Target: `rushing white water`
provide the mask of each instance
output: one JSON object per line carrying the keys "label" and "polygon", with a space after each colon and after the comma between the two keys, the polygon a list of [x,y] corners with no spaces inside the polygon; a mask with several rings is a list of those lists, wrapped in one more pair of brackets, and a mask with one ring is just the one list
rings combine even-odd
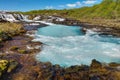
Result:
{"label": "rushing white water", "polygon": [[107,62],[105,63],[114,62],[120,62],[120,38],[115,38],[111,36],[99,36],[98,34],[91,31],[88,31],[84,36],[80,30],[80,28],[76,27],[70,27],[61,25],[57,26],[53,25],[55,26],[50,26],[42,28],[40,28],[36,34],[36,39],[33,41],[39,41],[44,43],[45,44],[42,49],[42,51],[38,54],[36,55],[36,59],[43,62],[47,62],[48,61],[52,63],[53,64],[60,64],[62,66],[67,66],[84,64],[88,65],[90,64],[92,59],[96,59],[102,62]]}
{"label": "rushing white water", "polygon": [[35,21],[33,22],[38,22],[48,25],[56,25],[54,24],[49,22],[43,21]]}
{"label": "rushing white water", "polygon": [[17,21],[12,14],[0,14],[0,18],[3,20],[5,20],[11,22],[17,22]]}

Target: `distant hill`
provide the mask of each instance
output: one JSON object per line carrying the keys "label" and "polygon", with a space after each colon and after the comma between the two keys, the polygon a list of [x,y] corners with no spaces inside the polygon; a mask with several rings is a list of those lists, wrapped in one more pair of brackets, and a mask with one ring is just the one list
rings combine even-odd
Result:
{"label": "distant hill", "polygon": [[71,18],[80,19],[87,19],[85,18],[91,19],[95,18],[96,19],[119,19],[120,17],[120,0],[104,0],[99,4],[97,4],[91,7],[84,7],[75,9],[71,9],[57,10],[36,10],[23,13],[25,14],[38,15],[42,14],[40,15],[57,15]]}

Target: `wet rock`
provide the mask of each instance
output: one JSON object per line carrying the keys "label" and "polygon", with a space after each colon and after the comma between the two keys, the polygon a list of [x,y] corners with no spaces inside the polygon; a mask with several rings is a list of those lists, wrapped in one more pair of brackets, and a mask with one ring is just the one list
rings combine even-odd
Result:
{"label": "wet rock", "polygon": [[110,65],[108,66],[115,68],[115,67],[119,67],[120,65],[120,64],[113,62],[108,64]]}
{"label": "wet rock", "polygon": [[91,30],[95,32],[97,32],[101,35],[110,35],[118,37],[120,37],[120,28],[118,27],[113,27],[115,26],[112,27],[101,25],[87,24],[89,23],[83,23],[81,24],[82,28],[82,31],[86,32],[87,30]]}
{"label": "wet rock", "polygon": [[93,59],[91,65],[90,64],[90,69],[98,69],[102,68],[102,64],[98,61],[95,59]]}
{"label": "wet rock", "polygon": [[4,47],[3,46],[0,41],[0,48]]}
{"label": "wet rock", "polygon": [[17,46],[14,46],[10,47],[11,52],[12,51],[15,51],[19,49],[19,47]]}
{"label": "wet rock", "polygon": [[17,51],[21,54],[27,54],[28,53],[27,50],[21,49],[20,49]]}
{"label": "wet rock", "polygon": [[13,38],[11,36],[6,33],[0,33],[0,41],[11,40]]}
{"label": "wet rock", "polygon": [[17,68],[18,64],[19,63],[13,60],[12,59],[9,63],[9,66],[7,70],[8,73],[12,72],[13,70]]}
{"label": "wet rock", "polygon": [[77,66],[72,66],[68,68],[66,68],[66,73],[76,72],[81,71],[85,71],[89,70],[89,67],[85,65],[80,65],[82,66],[75,65]]}
{"label": "wet rock", "polygon": [[97,76],[93,76],[89,79],[92,80],[102,80]]}

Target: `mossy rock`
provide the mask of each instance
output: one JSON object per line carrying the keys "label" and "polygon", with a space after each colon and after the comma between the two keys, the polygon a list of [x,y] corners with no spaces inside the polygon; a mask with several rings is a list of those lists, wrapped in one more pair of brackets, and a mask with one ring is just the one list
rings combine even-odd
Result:
{"label": "mossy rock", "polygon": [[12,46],[11,48],[10,46],[10,50],[13,51],[18,50],[20,48],[16,46]]}
{"label": "mossy rock", "polygon": [[24,50],[21,49],[17,51],[22,54],[26,54],[29,53],[25,50]]}
{"label": "mossy rock", "polygon": [[6,60],[0,60],[0,70],[2,70],[2,71],[6,69],[8,66],[8,61]]}
{"label": "mossy rock", "polygon": [[18,65],[18,62],[17,62],[13,60],[12,59],[9,63],[9,66],[7,70],[8,73],[12,72]]}
{"label": "mossy rock", "polygon": [[102,68],[102,64],[98,61],[95,59],[93,59],[91,65],[90,64],[90,69],[98,69]]}
{"label": "mossy rock", "polygon": [[66,68],[66,73],[74,73],[75,72],[88,70],[88,66],[84,65],[78,66],[80,65],[74,65],[76,66],[72,66],[68,68]]}
{"label": "mossy rock", "polygon": [[5,33],[1,33],[0,36],[0,41],[11,40],[12,38],[10,35],[4,32]]}
{"label": "mossy rock", "polygon": [[112,67],[116,67],[120,66],[120,64],[113,62],[108,64],[110,65],[108,66]]}
{"label": "mossy rock", "polygon": [[6,71],[8,67],[9,62],[6,60],[0,60],[0,78],[2,75],[2,73]]}

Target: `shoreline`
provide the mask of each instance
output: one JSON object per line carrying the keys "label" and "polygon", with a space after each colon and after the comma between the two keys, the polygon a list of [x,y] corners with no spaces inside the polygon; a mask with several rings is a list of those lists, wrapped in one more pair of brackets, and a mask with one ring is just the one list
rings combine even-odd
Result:
{"label": "shoreline", "polygon": [[[52,80],[56,79],[60,80],[68,79],[73,80],[71,79],[78,80],[78,79],[85,80],[93,80],[94,78],[97,79],[97,78],[105,80],[112,75],[114,75],[110,79],[114,78],[114,80],[117,80],[116,77],[119,77],[115,75],[114,74],[120,73],[120,72],[119,68],[120,64],[114,63],[110,63],[108,67],[108,64],[102,64],[101,62],[94,60],[92,62],[90,66],[82,65],[75,65],[70,67],[64,68],[63,68],[56,64],[57,65],[53,65],[49,62],[44,63],[36,61],[35,58],[35,54],[41,51],[39,50],[41,49],[35,49],[34,50],[35,46],[39,46],[43,44],[39,42],[31,42],[32,38],[28,36],[27,37],[25,32],[25,34],[13,37],[13,40],[9,41],[6,41],[5,44],[10,48],[4,48],[2,49],[9,50],[10,50],[10,52],[7,53],[9,54],[3,54],[1,57],[1,59],[10,61],[11,59],[18,63],[17,67],[12,70],[9,74],[7,72],[7,75],[3,75],[1,79],[4,80],[22,80],[20,79],[29,80],[39,80],[52,79]],[[24,50],[28,49],[25,47],[29,44],[29,49],[31,46],[31,52],[28,50],[28,52]],[[13,46],[9,45],[14,43],[16,43],[17,46],[15,46],[12,48],[11,47]],[[8,78],[4,76],[9,76],[9,78]],[[103,76],[104,74],[108,77]],[[73,76],[76,74],[77,74],[77,76]],[[13,51],[12,53],[11,50]],[[20,43],[17,43],[18,42]],[[106,79],[103,79],[104,78]]]}
{"label": "shoreline", "polygon": [[[98,19],[97,21],[96,19],[94,20],[95,19],[89,20],[85,19],[87,20],[81,20],[67,19],[66,21],[62,22],[57,22],[53,21],[53,23],[57,24],[61,24],[71,26],[82,26],[82,29],[85,33],[87,29],[89,29],[96,32],[100,33],[102,35],[111,35],[116,37],[120,37],[120,26],[119,28],[120,25],[117,24],[118,22],[114,25],[115,21],[114,20],[110,21],[109,20],[105,22],[104,23],[104,19],[103,21]],[[110,24],[107,24],[107,22],[110,23]],[[111,23],[113,25],[110,25]]]}

